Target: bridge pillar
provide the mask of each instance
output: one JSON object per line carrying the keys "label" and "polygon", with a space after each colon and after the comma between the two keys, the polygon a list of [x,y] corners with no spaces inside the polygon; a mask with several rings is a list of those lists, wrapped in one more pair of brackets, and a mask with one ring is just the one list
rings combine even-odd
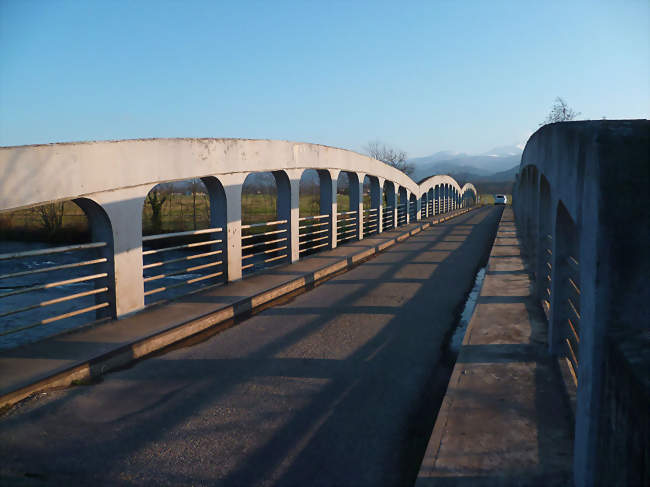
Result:
{"label": "bridge pillar", "polygon": [[111,223],[113,235],[113,263],[115,311],[116,318],[124,317],[144,308],[144,291],[142,253],[142,214],[145,197],[153,185],[147,185],[90,195],[89,198],[98,203],[103,209]]}
{"label": "bridge pillar", "polygon": [[329,223],[329,240],[330,248],[333,249],[337,247],[337,215],[338,211],[337,202],[337,189],[338,177],[341,171],[339,170],[329,170],[331,181],[331,185],[330,187],[331,191],[328,197],[329,205],[329,216],[330,214]]}
{"label": "bridge pillar", "polygon": [[224,229],[225,240],[224,245],[225,253],[224,262],[228,281],[236,281],[242,279],[242,254],[241,243],[242,237],[241,233],[242,217],[241,209],[242,203],[242,189],[244,181],[249,173],[235,173],[231,174],[219,175],[218,177],[222,184],[225,195],[226,205],[226,219]]}
{"label": "bridge pillar", "polygon": [[411,193],[407,188],[406,193],[405,203],[406,217],[406,224],[409,224],[411,220],[410,217],[411,206],[412,204],[410,199]]}
{"label": "bridge pillar", "polygon": [[353,193],[352,183],[350,186],[350,207],[352,211],[353,207],[357,212],[357,239],[362,241],[364,232],[364,224],[363,220],[364,214],[363,196],[365,173],[356,173],[357,181],[355,187],[356,189]]}
{"label": "bridge pillar", "polygon": [[289,262],[296,262],[299,258],[299,208],[300,180],[304,169],[289,169],[284,171],[286,179],[284,175],[280,179],[285,179],[284,183],[278,182],[278,215],[280,219],[286,219],[288,227],[288,252]]}

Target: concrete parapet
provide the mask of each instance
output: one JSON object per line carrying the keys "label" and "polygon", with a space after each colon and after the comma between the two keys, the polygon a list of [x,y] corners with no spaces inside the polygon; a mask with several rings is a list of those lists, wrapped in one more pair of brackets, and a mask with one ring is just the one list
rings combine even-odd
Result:
{"label": "concrete parapet", "polygon": [[[650,287],[646,284],[650,271],[650,205],[648,199],[648,187],[650,183],[650,123],[646,120],[564,122],[543,126],[529,140],[524,151],[514,194],[514,207],[531,270],[536,275],[536,293],[548,317],[550,347],[565,363],[577,386],[575,422],[574,479],[576,485],[606,485],[611,476],[612,459],[600,445],[620,444],[623,453],[616,457],[626,465],[619,467],[628,479],[631,472],[648,472],[647,455],[640,457],[631,450],[633,442],[621,442],[620,433],[606,424],[632,424],[630,418],[647,415],[647,403],[639,399],[635,405],[631,398],[643,397],[629,391],[647,391],[647,382],[618,376],[632,373],[636,366],[623,367],[620,362],[629,362],[626,354],[617,352],[621,347],[620,336],[645,336],[650,322]],[[636,361],[647,364],[650,353],[646,340],[641,340],[635,352]],[[617,405],[624,403],[629,419],[623,420]],[[644,451],[648,451],[647,429],[642,442]]]}

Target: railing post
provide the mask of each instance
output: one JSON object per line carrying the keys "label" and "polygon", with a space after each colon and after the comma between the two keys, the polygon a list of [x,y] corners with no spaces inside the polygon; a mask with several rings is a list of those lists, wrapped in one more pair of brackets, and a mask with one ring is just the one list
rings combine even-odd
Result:
{"label": "railing post", "polygon": [[410,197],[411,193],[407,188],[406,193],[405,203],[406,219],[406,224],[410,224],[410,214],[411,206]]}
{"label": "railing post", "polygon": [[111,223],[113,235],[113,250],[115,314],[117,318],[124,317],[144,308],[144,293],[142,251],[142,212],[145,198],[152,185],[146,185],[107,192],[89,196],[102,207]]}

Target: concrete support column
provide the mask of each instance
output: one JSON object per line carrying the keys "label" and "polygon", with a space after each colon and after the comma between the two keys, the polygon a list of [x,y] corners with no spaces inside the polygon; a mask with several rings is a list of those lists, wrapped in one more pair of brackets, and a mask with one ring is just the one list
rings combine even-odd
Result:
{"label": "concrete support column", "polygon": [[[364,229],[364,223],[363,219],[364,215],[363,194],[365,173],[356,173],[357,181],[355,186],[356,190],[353,194],[353,185],[350,183],[350,209],[357,208],[357,238],[361,241],[363,239]],[[353,201],[357,202],[353,206]]]}
{"label": "concrete support column", "polygon": [[242,279],[242,232],[241,228],[242,222],[242,187],[248,173],[238,173],[234,174],[218,175],[220,180],[225,194],[226,204],[226,221],[224,229],[225,241],[224,243],[226,272],[228,281],[236,281]]}
{"label": "concrete support column", "polygon": [[330,204],[329,211],[330,218],[329,219],[329,238],[330,248],[333,249],[337,247],[337,215],[338,211],[337,206],[337,184],[340,171],[338,170],[329,170],[331,181],[329,200]]}
{"label": "concrete support column", "polygon": [[409,224],[411,220],[410,217],[411,203],[410,198],[411,192],[408,190],[406,190],[405,206],[406,216],[406,224]]}
{"label": "concrete support column", "polygon": [[111,224],[113,241],[112,272],[114,279],[114,313],[116,318],[121,318],[140,310],[144,308],[144,293],[142,251],[142,214],[145,197],[149,191],[155,185],[148,185],[117,190],[88,196],[94,201],[101,206]]}
{"label": "concrete support column", "polygon": [[[288,227],[288,250],[289,262],[295,262],[299,260],[299,210],[300,180],[304,169],[289,169],[284,171],[286,178],[285,183],[281,185],[278,181],[278,215],[280,219],[286,219]],[[288,194],[283,193],[288,190]],[[281,198],[281,190],[283,194]]]}

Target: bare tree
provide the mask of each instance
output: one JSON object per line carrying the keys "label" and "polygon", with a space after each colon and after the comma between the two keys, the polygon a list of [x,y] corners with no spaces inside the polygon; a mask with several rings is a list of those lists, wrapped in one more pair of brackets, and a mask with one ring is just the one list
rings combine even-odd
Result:
{"label": "bare tree", "polygon": [[570,121],[574,120],[581,113],[575,111],[567,105],[567,103],[561,97],[557,97],[551,111],[547,117],[541,125],[543,125],[557,122]]}
{"label": "bare tree", "polygon": [[196,199],[197,193],[201,193],[203,188],[203,184],[201,180],[197,178],[191,180],[190,189],[192,194],[193,220],[193,229],[196,230],[197,228],[197,218],[196,203]]}
{"label": "bare tree", "polygon": [[61,228],[63,224],[64,206],[64,202],[58,203],[51,203],[39,206],[33,210],[39,215],[43,229],[47,232],[48,237],[53,237]]}
{"label": "bare tree", "polygon": [[163,195],[159,188],[155,187],[153,190],[148,193],[147,198],[147,203],[150,205],[152,213],[151,218],[152,232],[155,234],[160,233],[162,228],[162,209],[163,205],[167,199],[167,195]]}
{"label": "bare tree", "polygon": [[403,151],[394,149],[379,141],[371,141],[365,148],[368,155],[389,165],[392,166],[408,175],[412,174],[414,170],[414,165],[407,163],[407,154]]}

